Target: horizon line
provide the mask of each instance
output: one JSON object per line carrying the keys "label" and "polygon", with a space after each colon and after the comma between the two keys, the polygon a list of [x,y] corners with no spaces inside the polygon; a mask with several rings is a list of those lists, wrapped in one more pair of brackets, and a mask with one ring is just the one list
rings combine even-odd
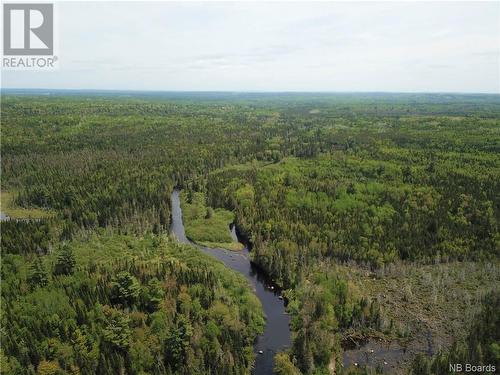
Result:
{"label": "horizon line", "polygon": [[69,91],[92,92],[118,92],[141,93],[214,93],[237,94],[433,94],[440,95],[438,94],[473,95],[491,95],[500,96],[500,92],[483,92],[461,91],[380,91],[372,90],[361,91],[355,90],[351,91],[317,90],[319,91],[305,90],[177,90],[137,89],[117,89],[111,88],[107,89],[99,88],[28,88],[0,87],[0,92],[9,91]]}

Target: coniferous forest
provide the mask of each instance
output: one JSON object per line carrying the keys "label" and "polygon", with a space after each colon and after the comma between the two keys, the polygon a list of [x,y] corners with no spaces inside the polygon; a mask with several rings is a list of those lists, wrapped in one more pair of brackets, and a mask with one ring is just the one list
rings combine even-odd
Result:
{"label": "coniferous forest", "polygon": [[[178,243],[170,233],[173,190],[181,190],[188,236],[211,244],[230,243],[228,223],[233,219],[239,237],[249,245],[251,261],[282,289],[292,337],[291,346],[275,355],[274,372],[279,375],[376,374],[447,374],[451,363],[472,363],[494,374],[500,367],[500,95],[418,94],[280,94],[66,92],[54,91],[49,94],[34,91],[22,94],[2,92],[1,115],[1,183],[2,205],[1,238],[1,374],[250,374],[259,355],[252,346],[267,322],[261,303],[244,277],[193,246]],[[237,254],[241,246],[228,246]]]}

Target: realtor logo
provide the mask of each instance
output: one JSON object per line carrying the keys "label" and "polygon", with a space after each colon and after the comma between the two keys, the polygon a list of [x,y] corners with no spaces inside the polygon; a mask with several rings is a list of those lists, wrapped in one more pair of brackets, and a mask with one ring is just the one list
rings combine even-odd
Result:
{"label": "realtor logo", "polygon": [[54,51],[54,23],[53,4],[12,4],[4,4],[3,11],[3,25],[4,29],[3,48],[4,56],[38,56],[53,55]]}

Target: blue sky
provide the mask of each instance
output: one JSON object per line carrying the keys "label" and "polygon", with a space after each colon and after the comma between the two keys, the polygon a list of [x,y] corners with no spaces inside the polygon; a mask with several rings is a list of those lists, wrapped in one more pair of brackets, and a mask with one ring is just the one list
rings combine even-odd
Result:
{"label": "blue sky", "polygon": [[57,4],[59,51],[59,68],[55,71],[2,71],[2,87],[22,88],[121,89],[148,90],[312,91],[472,92],[500,93],[500,2],[418,2],[391,2],[249,3],[103,2],[95,3],[66,2]]}

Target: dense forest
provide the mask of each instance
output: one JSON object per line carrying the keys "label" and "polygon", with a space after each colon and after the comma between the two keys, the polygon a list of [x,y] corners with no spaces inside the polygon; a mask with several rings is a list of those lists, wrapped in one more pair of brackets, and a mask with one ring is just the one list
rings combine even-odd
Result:
{"label": "dense forest", "polygon": [[46,257],[34,256],[30,262],[17,255],[5,254],[3,258],[2,371],[15,374],[57,374],[61,373],[80,374],[146,373],[183,374],[246,374],[253,362],[252,343],[263,324],[260,304],[247,288],[244,279],[226,271],[222,265],[186,246],[178,245],[161,236],[149,236],[139,239],[134,237],[101,235],[82,242],[67,243]]}
{"label": "dense forest", "polygon": [[[498,95],[404,94],[324,94],[114,93],[57,92],[1,95],[2,212],[11,218],[1,222],[2,288],[0,371],[7,374],[162,374],[248,374],[255,359],[252,344],[265,323],[260,304],[243,278],[191,246],[177,244],[169,235],[171,211],[170,195],[175,187],[182,190],[193,224],[186,228],[190,237],[206,243],[229,243],[230,237],[215,237],[211,231],[234,220],[239,234],[252,246],[251,259],[284,289],[293,337],[293,347],[275,357],[275,372],[281,375],[374,372],[429,374],[444,373],[449,359],[500,366],[500,327],[494,313],[498,308],[498,288],[500,280],[500,99]],[[392,367],[343,366],[342,353],[373,339],[399,344],[406,352]],[[464,317],[445,330],[439,322],[453,319],[459,305]],[[431,332],[432,351],[421,347],[422,332]],[[401,288],[376,289],[393,281]],[[428,307],[446,301],[440,309]],[[393,303],[403,291],[401,303]]]}

